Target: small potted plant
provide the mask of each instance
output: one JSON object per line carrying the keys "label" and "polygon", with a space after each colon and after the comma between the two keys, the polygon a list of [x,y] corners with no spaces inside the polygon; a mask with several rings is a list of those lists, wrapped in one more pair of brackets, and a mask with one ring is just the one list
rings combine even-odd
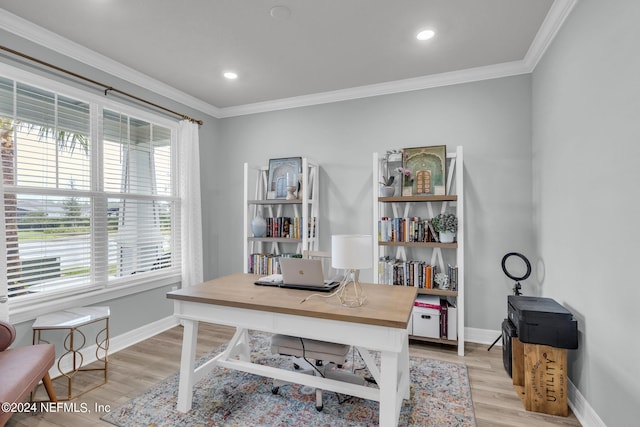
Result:
{"label": "small potted plant", "polygon": [[458,222],[457,217],[453,214],[444,213],[438,215],[432,219],[432,224],[435,231],[439,233],[439,238],[440,242],[445,243],[453,243],[455,235],[457,231]]}
{"label": "small potted plant", "polygon": [[381,190],[381,196],[384,197],[391,197],[393,196],[395,191],[395,187],[393,185],[395,179],[396,178],[392,175],[388,177],[383,175],[382,177],[382,181],[379,183],[382,185]]}
{"label": "small potted plant", "polygon": [[449,278],[447,274],[441,273],[436,273],[435,278],[434,276],[434,281],[438,286],[439,289],[448,289],[449,287]]}

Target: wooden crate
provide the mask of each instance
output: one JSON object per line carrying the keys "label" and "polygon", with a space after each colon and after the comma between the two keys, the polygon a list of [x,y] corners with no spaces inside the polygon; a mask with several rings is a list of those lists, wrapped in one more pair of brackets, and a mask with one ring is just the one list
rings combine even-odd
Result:
{"label": "wooden crate", "polygon": [[519,395],[526,410],[554,415],[568,416],[566,364],[566,349],[557,348],[544,345],[522,343],[518,338],[512,338],[512,377],[515,390]]}

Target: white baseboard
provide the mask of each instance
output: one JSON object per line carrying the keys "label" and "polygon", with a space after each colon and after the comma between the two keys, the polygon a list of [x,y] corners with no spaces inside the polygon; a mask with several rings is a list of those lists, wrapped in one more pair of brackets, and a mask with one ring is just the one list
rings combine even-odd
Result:
{"label": "white baseboard", "polygon": [[[128,347],[158,334],[180,324],[179,319],[173,315],[125,333],[111,338],[109,346],[109,354],[113,354]],[[570,380],[568,380],[568,403],[576,417],[584,427],[607,427],[601,419]],[[490,345],[501,335],[501,331],[472,328],[465,328],[465,339],[469,342]],[[88,365],[96,360],[96,345],[82,349],[83,365]],[[71,358],[62,360],[61,367],[65,372],[71,370]],[[52,379],[60,375],[56,362],[50,371]],[[503,346],[499,339],[495,346]]]}
{"label": "white baseboard", "polygon": [[[178,318],[172,315],[117,336],[110,337],[109,344],[108,354],[111,355],[119,351],[144,340],[154,336],[179,324]],[[83,366],[89,365],[97,360],[96,356],[97,344],[81,349],[82,361]],[[73,358],[67,357],[60,362],[60,367],[64,372],[68,372],[72,370]],[[48,371],[52,379],[62,375],[58,369],[58,364],[59,360],[56,360],[53,367]]]}
{"label": "white baseboard", "polygon": [[606,427],[606,425],[597,414],[570,380],[568,382],[568,402],[571,409],[583,427]]}
{"label": "white baseboard", "polygon": [[[474,328],[465,327],[465,341],[468,342],[490,345],[499,337],[501,337],[502,332],[498,330],[490,330]],[[502,346],[501,340],[497,340],[496,346]]]}

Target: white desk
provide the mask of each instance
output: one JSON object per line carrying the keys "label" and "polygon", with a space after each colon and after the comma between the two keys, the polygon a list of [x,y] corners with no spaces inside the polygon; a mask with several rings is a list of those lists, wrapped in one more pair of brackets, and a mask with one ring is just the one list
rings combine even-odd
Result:
{"label": "white desk", "polygon": [[[380,402],[379,425],[384,426],[397,426],[402,401],[409,398],[409,362],[407,329],[416,293],[415,288],[383,285],[363,284],[368,301],[363,307],[349,308],[341,306],[336,298],[312,298],[301,305],[300,300],[313,292],[257,286],[253,284],[257,276],[246,274],[235,274],[206,282],[202,284],[167,293],[168,298],[174,300],[174,313],[183,321],[184,329],[177,409],[183,413],[191,409],[194,383],[208,374],[215,365],[368,399]],[[250,329],[346,344],[357,347],[379,388],[351,384],[339,381],[251,363],[248,333]],[[198,327],[200,321],[237,327],[236,331],[226,350],[195,370],[195,361]],[[370,351],[380,351],[380,365],[376,363]]]}

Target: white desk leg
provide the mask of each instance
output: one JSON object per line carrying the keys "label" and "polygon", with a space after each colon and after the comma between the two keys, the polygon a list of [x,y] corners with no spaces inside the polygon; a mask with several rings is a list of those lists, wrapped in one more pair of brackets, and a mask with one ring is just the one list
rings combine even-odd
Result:
{"label": "white desk leg", "polygon": [[410,376],[410,363],[408,345],[408,336],[404,341],[402,351],[400,355],[399,365],[399,373],[405,382],[405,386],[404,390],[400,390],[401,392],[404,391],[403,399],[410,399],[410,383],[411,385]]}
{"label": "white desk leg", "polygon": [[187,412],[191,409],[192,405],[194,378],[195,359],[197,343],[198,327],[198,321],[183,319],[184,328],[183,333],[183,341],[181,359],[178,396],[177,409],[180,412]]}
{"label": "white desk leg", "polygon": [[399,410],[396,406],[397,401],[399,361],[399,353],[384,351],[381,354],[380,376],[381,382],[379,385],[380,393],[380,402],[379,425],[383,427],[397,426]]}
{"label": "white desk leg", "polygon": [[250,360],[250,347],[249,340],[250,340],[248,331],[247,329],[243,329],[242,335],[239,341],[242,345],[241,351],[239,354],[239,359],[242,361],[249,362]]}

